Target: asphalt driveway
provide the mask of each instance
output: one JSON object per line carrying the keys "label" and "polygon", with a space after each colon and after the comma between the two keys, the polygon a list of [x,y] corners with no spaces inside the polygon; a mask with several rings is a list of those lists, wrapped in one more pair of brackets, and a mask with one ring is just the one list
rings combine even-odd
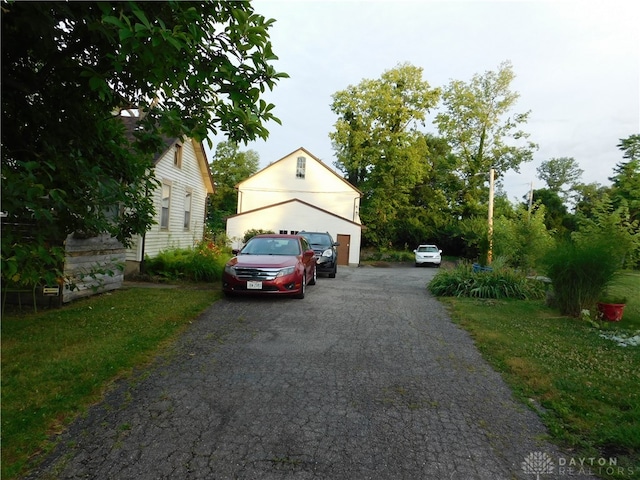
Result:
{"label": "asphalt driveway", "polygon": [[377,479],[517,479],[595,478],[560,469],[560,453],[543,439],[545,431],[536,414],[514,399],[500,377],[483,361],[469,336],[450,321],[444,308],[424,288],[436,268],[396,268],[341,268],[335,279],[319,277],[317,285],[308,288],[305,300],[270,298],[237,298],[218,301],[200,317],[167,355],[133,381],[124,382],[66,432],[59,447],[32,478],[78,479]]}

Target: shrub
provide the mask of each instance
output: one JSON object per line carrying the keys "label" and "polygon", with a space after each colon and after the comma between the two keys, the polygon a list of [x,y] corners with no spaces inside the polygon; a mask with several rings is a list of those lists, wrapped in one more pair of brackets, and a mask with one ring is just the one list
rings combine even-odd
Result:
{"label": "shrub", "polygon": [[474,272],[471,265],[464,263],[450,270],[443,270],[436,274],[428,286],[430,292],[438,296],[448,296],[501,299],[505,298],[522,299],[542,299],[545,294],[545,285],[540,281],[528,278],[523,274],[513,269],[504,267],[496,268],[492,271],[486,271]]}
{"label": "shrub", "polygon": [[500,217],[495,220],[494,228],[493,247],[495,256],[503,256],[512,267],[522,269],[528,272],[535,270],[544,254],[553,246],[553,240],[551,234],[545,226],[545,210],[544,205],[539,205],[531,213],[522,205],[515,213],[515,218],[508,219],[504,217]]}
{"label": "shrub", "polygon": [[488,226],[487,217],[475,216],[475,217],[466,218],[458,222],[458,233],[463,240],[465,245],[465,251],[466,258],[473,258],[478,257],[483,265],[487,262],[489,247]]}
{"label": "shrub", "polygon": [[199,282],[208,282],[220,280],[226,262],[230,256],[228,248],[217,245],[213,239],[205,238],[194,247],[190,248],[174,249],[162,251],[159,255],[153,258],[145,257],[145,269],[148,274],[162,277],[171,280],[183,280]]}
{"label": "shrub", "polygon": [[632,220],[629,209],[626,205],[614,206],[612,200],[606,195],[594,202],[589,216],[579,210],[576,215],[578,226],[578,231],[572,233],[572,239],[578,243],[584,243],[591,242],[595,238],[601,239],[603,244],[619,258],[621,267],[630,268],[640,266],[640,225],[638,220]]}
{"label": "shrub", "polygon": [[552,250],[548,252],[544,259],[547,275],[551,278],[553,285],[553,305],[559,309],[562,314],[579,317],[582,310],[591,310],[597,301],[614,278],[621,265],[621,258],[618,247],[612,241],[601,236],[596,236],[590,241],[582,241],[566,240],[562,241]]}

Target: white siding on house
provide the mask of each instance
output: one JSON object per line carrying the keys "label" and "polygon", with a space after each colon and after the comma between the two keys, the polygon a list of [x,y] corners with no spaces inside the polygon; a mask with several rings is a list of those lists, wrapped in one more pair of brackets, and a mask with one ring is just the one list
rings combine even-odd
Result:
{"label": "white siding on house", "polygon": [[349,265],[359,265],[361,230],[361,225],[339,217],[298,200],[292,200],[230,217],[227,221],[227,234],[233,242],[233,248],[241,248],[243,235],[247,230],[254,229],[270,230],[278,234],[283,229],[289,233],[300,230],[329,232],[336,241],[338,233],[351,236],[350,247],[350,253],[348,261]]}
{"label": "white siding on house", "polygon": [[[180,168],[174,164],[174,148],[169,148],[156,163],[155,170],[155,177],[161,182],[165,182],[171,186],[171,192],[169,212],[169,226],[165,229],[161,227],[162,185],[153,191],[153,202],[156,209],[155,222],[145,236],[144,243],[144,255],[151,257],[155,256],[162,251],[171,248],[181,248],[190,247],[202,239],[205,225],[205,217],[207,193],[211,188],[206,185],[207,180],[197,157],[193,142],[187,140],[182,145],[182,160]],[[138,262],[142,260],[142,238],[138,238],[133,246],[127,250],[127,261]],[[188,229],[184,229],[185,215],[185,205],[187,201],[187,193],[190,193],[190,225]]]}
{"label": "white siding on house", "polygon": [[[242,213],[278,203],[294,198],[310,203],[350,221],[360,223],[359,208],[360,192],[304,149],[299,149],[257,173],[238,185],[238,205],[237,212]],[[298,176],[299,157],[305,157],[305,166],[304,179]]]}

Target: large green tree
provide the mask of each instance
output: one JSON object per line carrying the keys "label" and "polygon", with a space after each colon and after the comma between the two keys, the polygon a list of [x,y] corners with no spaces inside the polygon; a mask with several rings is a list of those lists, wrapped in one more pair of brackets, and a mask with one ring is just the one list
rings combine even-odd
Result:
{"label": "large green tree", "polygon": [[635,220],[640,221],[640,135],[637,134],[621,140],[618,146],[624,153],[623,157],[626,161],[618,163],[614,169],[614,175],[608,179],[612,181],[612,191],[611,195],[614,205],[628,208],[631,220]]}
{"label": "large green tree", "polygon": [[208,211],[208,225],[215,232],[224,232],[226,228],[226,217],[235,214],[237,210],[238,193],[235,186],[240,182],[257,172],[259,164],[259,154],[253,150],[241,151],[236,143],[228,141],[218,143],[210,165],[216,188],[215,195],[211,196]]}
{"label": "large green tree", "polygon": [[592,217],[593,206],[605,196],[609,197],[611,192],[610,187],[602,185],[596,182],[588,184],[579,183],[574,186],[574,199],[575,201],[574,214],[580,213],[582,215],[588,217]]}
{"label": "large green tree", "polygon": [[623,151],[623,158],[629,160],[640,160],[640,134],[633,134],[626,138],[620,139],[620,143],[617,145],[619,149]]}
{"label": "large green tree", "polygon": [[451,153],[451,149],[446,140],[430,134],[425,134],[426,150],[424,158],[425,165],[424,174],[415,184],[410,192],[408,205],[403,211],[398,221],[396,245],[416,245],[427,242],[436,243],[451,252],[450,238],[449,234],[451,223],[452,197],[451,192],[457,192],[463,184],[456,172],[459,162],[458,158]]}
{"label": "large green tree", "polygon": [[379,79],[367,79],[334,94],[331,109],[338,117],[334,131],[330,135],[337,158],[336,167],[344,172],[346,179],[364,192],[360,214],[368,228],[365,234],[367,240],[377,245],[385,245],[396,240],[397,220],[402,217],[402,210],[409,206],[410,195],[416,184],[422,181],[427,169],[425,159],[428,149],[424,136],[419,129],[424,123],[427,112],[437,104],[439,92],[422,79],[422,69],[406,63],[384,72]]}
{"label": "large green tree", "polygon": [[443,92],[443,110],[437,114],[434,122],[441,136],[447,140],[451,146],[453,154],[459,157],[461,163],[458,172],[465,185],[457,194],[457,201],[460,215],[464,218],[486,211],[485,201],[488,197],[486,184],[489,170],[494,167],[498,182],[506,171],[511,169],[518,171],[521,164],[532,160],[533,152],[537,149],[537,145],[528,140],[529,134],[520,128],[527,123],[529,112],[517,113],[511,112],[520,95],[510,88],[515,76],[510,62],[503,62],[496,71],[488,71],[481,75],[476,73],[468,83],[457,80],[451,81]]}
{"label": "large green tree", "polygon": [[537,168],[538,178],[545,182],[549,190],[560,194],[564,193],[563,186],[568,185],[571,187],[577,183],[584,172],[579,166],[575,159],[570,157],[562,157],[558,158],[552,158],[544,162]]}
{"label": "large green tree", "polygon": [[[110,233],[126,244],[131,235],[144,233],[152,222],[152,208],[147,193],[155,186],[150,173],[151,157],[161,149],[163,137],[188,136],[202,141],[210,133],[222,132],[235,142],[267,137],[265,121],[274,120],[273,107],[260,96],[285,76],[270,65],[277,57],[273,54],[268,32],[273,22],[256,13],[249,1],[177,2],[113,2],[2,2],[2,208],[7,216],[2,235],[2,275],[15,281],[36,283],[42,275],[54,276],[61,250],[55,248],[70,232]],[[124,109],[136,109],[144,113],[133,138],[127,136],[118,113]],[[10,223],[31,224],[26,230],[8,228]]]}

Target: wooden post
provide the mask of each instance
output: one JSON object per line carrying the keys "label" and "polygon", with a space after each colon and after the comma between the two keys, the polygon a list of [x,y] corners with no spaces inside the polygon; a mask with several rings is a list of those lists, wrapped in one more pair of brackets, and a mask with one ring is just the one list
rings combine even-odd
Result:
{"label": "wooden post", "polygon": [[490,169],[489,188],[489,195],[488,218],[488,239],[489,243],[487,255],[487,265],[491,265],[492,261],[493,249],[493,218],[494,196],[494,176],[495,172],[493,168]]}

